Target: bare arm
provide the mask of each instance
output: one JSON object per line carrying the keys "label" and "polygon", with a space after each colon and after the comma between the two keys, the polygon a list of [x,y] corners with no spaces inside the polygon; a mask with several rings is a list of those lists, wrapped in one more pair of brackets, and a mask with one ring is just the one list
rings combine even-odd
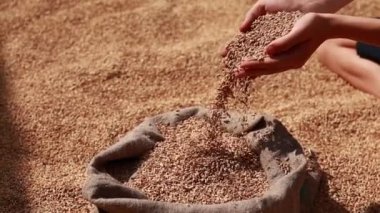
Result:
{"label": "bare arm", "polygon": [[354,0],[313,0],[303,1],[297,0],[300,2],[298,3],[303,3],[302,9],[301,11],[306,12],[310,12],[329,13],[334,13],[336,12]]}
{"label": "bare arm", "polygon": [[327,14],[322,14],[321,16],[329,21],[330,29],[330,33],[329,38],[345,38],[364,42],[369,43],[380,46],[380,19],[359,17],[341,15]]}

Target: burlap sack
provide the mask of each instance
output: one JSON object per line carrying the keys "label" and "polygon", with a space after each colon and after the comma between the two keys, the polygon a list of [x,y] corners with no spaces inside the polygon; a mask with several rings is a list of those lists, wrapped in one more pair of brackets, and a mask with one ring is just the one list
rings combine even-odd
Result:
{"label": "burlap sack", "polygon": [[[128,161],[132,161],[153,148],[156,142],[165,140],[157,128],[157,123],[165,123],[174,125],[192,116],[210,116],[209,110],[193,107],[162,114],[154,117],[148,118],[125,136],[117,143],[96,155],[89,164],[87,172],[88,177],[84,186],[83,191],[85,198],[95,205],[98,211],[102,212],[155,213],[196,213],[200,212],[209,213],[231,213],[235,212],[254,213],[258,212],[267,213],[284,212],[291,213],[312,211],[313,203],[319,184],[319,174],[307,172],[306,167],[307,160],[299,143],[293,138],[279,121],[265,115],[255,116],[246,116],[230,113],[229,117],[222,118],[230,121],[225,123],[225,128],[235,134],[243,134],[248,138],[252,147],[260,152],[260,162],[267,176],[270,185],[268,190],[261,196],[252,199],[211,205],[189,204],[183,204],[153,201],[146,197],[143,192],[127,187],[110,175],[105,167],[116,160],[126,159],[128,169]],[[285,161],[291,167],[290,172],[286,174],[280,167],[280,163]]]}

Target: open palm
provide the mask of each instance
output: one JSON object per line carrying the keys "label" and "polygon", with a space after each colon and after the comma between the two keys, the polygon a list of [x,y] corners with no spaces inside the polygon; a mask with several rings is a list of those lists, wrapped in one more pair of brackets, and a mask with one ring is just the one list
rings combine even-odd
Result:
{"label": "open palm", "polygon": [[251,59],[244,60],[241,64],[241,68],[237,74],[239,76],[252,76],[267,75],[301,67],[310,57],[320,45],[325,40],[328,38],[329,26],[328,21],[318,14],[312,13],[308,13],[298,20],[290,33],[270,43],[266,48],[266,52],[270,56],[263,61],[258,61]]}

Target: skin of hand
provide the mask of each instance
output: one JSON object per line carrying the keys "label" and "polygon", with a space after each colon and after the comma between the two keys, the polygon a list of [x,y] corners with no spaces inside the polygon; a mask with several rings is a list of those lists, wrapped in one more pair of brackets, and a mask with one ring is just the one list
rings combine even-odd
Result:
{"label": "skin of hand", "polygon": [[238,71],[235,76],[242,77],[250,76],[253,77],[281,72],[290,69],[294,69],[302,67],[310,57],[325,40],[329,38],[330,25],[328,19],[323,18],[323,16],[317,13],[308,13],[299,19],[294,26],[290,33],[273,41],[267,46],[265,51],[270,57],[265,58],[264,61],[258,61],[247,59],[243,60]]}
{"label": "skin of hand", "polygon": [[281,72],[290,69],[300,68],[310,57],[325,40],[333,38],[343,38],[370,43],[374,45],[380,46],[380,21],[379,19],[320,13],[308,13],[299,19],[294,26],[290,33],[282,37],[275,40],[267,46],[265,51],[270,57],[264,59],[264,61],[257,61],[250,59],[243,59],[236,74],[238,77],[251,76],[253,77]]}
{"label": "skin of hand", "polygon": [[[240,27],[240,31],[243,33],[249,30],[254,20],[258,17],[265,14],[269,13],[273,13],[281,11],[300,11],[305,13],[309,12],[328,13],[333,13],[337,11],[352,1],[353,0],[258,0],[251,8],[247,13],[243,22]],[[227,50],[226,45],[219,50],[219,54],[223,57],[227,55]]]}
{"label": "skin of hand", "polygon": [[344,6],[353,0],[258,0],[248,12],[243,22],[240,27],[240,32],[245,32],[249,30],[252,23],[256,18],[267,13],[273,13],[281,11],[300,11],[306,13],[310,12],[327,13],[332,13],[336,12]]}

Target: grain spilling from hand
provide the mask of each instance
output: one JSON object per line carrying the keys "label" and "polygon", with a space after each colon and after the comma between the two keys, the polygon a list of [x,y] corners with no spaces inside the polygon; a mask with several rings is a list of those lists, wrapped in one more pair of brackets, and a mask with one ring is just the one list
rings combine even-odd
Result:
{"label": "grain spilling from hand", "polygon": [[258,61],[262,61],[266,57],[265,50],[266,46],[276,39],[285,35],[291,31],[297,19],[301,16],[301,12],[277,12],[279,13],[261,16],[253,22],[251,28],[248,32],[237,35],[227,46],[226,49],[227,53],[223,60],[224,67],[223,72],[223,78],[219,86],[216,98],[215,97],[214,108],[226,110],[229,98],[234,98],[235,102],[242,103],[246,107],[250,92],[251,93],[252,89],[251,83],[253,78],[254,77],[238,78],[234,75],[239,69],[240,64],[243,59],[248,59]]}
{"label": "grain spilling from hand", "polygon": [[257,18],[252,24],[251,28],[248,32],[237,35],[230,41],[226,48],[227,53],[223,60],[222,79],[218,87],[215,99],[212,106],[213,112],[210,121],[212,125],[209,132],[209,137],[213,140],[220,131],[221,119],[228,107],[229,98],[235,101],[230,105],[234,106],[235,110],[241,110],[246,111],[249,96],[252,91],[252,83],[253,77],[239,78],[235,76],[236,71],[239,69],[240,63],[245,57],[253,60],[262,61],[266,57],[265,52],[265,47],[272,41],[289,33],[293,27],[297,19],[301,16],[301,12],[279,12],[274,14],[268,14]]}
{"label": "grain spilling from hand", "polygon": [[267,186],[266,176],[260,166],[258,155],[252,151],[245,139],[241,137],[234,137],[228,133],[221,134],[214,140],[210,140],[207,133],[210,124],[203,119],[195,118],[191,118],[176,127],[163,126],[160,128],[166,139],[162,142],[157,144],[154,150],[150,153],[135,174],[128,183],[133,187],[140,189],[147,194],[150,199],[161,201],[188,203],[199,203],[204,204],[221,203],[252,198],[261,194]]}

